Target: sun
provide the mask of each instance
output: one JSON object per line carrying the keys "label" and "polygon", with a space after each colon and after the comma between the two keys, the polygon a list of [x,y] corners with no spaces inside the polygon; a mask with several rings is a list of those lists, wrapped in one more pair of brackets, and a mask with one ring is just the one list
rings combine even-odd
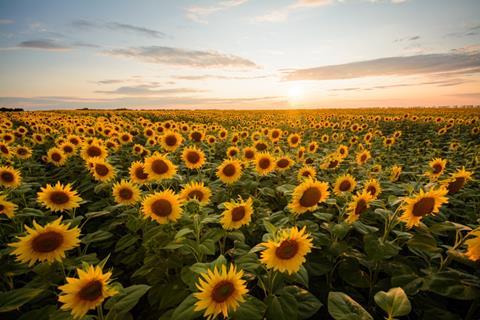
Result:
{"label": "sun", "polygon": [[298,85],[294,85],[289,88],[287,94],[290,101],[297,101],[301,99],[303,97],[304,93],[304,88],[300,85],[296,84]]}

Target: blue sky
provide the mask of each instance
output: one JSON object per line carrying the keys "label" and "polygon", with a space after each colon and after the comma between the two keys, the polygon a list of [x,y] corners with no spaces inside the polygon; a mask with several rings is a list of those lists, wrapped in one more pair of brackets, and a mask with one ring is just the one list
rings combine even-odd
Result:
{"label": "blue sky", "polygon": [[22,1],[0,1],[0,105],[30,108],[105,107],[244,108],[268,108],[441,105],[454,104],[480,104],[480,1],[422,0],[305,0],[141,1]]}

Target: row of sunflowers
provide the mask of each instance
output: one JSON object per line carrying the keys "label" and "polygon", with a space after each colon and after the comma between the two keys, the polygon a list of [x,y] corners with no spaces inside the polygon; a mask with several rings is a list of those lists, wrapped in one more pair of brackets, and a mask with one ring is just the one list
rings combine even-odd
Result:
{"label": "row of sunflowers", "polygon": [[0,115],[0,319],[161,319],[229,318],[242,320],[287,319],[473,319],[480,319],[480,186],[478,178],[480,163],[480,112],[473,108],[260,111],[92,111],[7,112]]}

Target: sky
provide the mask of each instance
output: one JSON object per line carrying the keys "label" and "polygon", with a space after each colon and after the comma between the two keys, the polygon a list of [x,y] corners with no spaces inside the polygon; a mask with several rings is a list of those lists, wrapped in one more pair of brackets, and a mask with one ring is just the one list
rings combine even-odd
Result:
{"label": "sky", "polygon": [[223,0],[217,1],[95,0],[0,0],[0,106],[30,109],[81,108],[165,108],[264,109],[345,107],[383,107],[480,105],[480,0]]}

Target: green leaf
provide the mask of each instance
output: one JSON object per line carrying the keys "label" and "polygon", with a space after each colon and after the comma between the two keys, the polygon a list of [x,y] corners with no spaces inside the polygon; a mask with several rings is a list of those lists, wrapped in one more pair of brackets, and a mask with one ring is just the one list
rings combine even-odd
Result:
{"label": "green leaf", "polygon": [[282,291],[280,295],[271,295],[266,298],[267,310],[267,319],[284,320],[298,320],[298,304],[295,296],[287,291]]}
{"label": "green leaf", "polygon": [[6,312],[15,310],[23,305],[39,296],[44,291],[43,289],[25,288],[19,288],[21,289],[16,289],[5,292],[0,292],[0,312]]}
{"label": "green leaf", "polygon": [[194,311],[195,303],[199,300],[192,295],[194,294],[190,294],[187,298],[185,298],[181,304],[176,308],[175,309],[172,315],[171,320],[192,320],[198,317],[202,314],[202,311]]}
{"label": "green leaf", "polygon": [[266,220],[263,220],[263,224],[265,228],[265,229],[268,233],[275,234],[277,230],[277,227],[275,226],[270,222]]}
{"label": "green leaf", "polygon": [[139,239],[139,237],[135,235],[131,234],[127,234],[118,240],[116,243],[114,251],[116,252],[121,251],[130,247],[134,245]]}
{"label": "green leaf", "polygon": [[399,287],[395,288],[391,288],[388,292],[380,291],[375,294],[374,299],[377,305],[381,307],[388,315],[390,319],[396,317],[404,316],[408,315],[411,311],[411,305],[409,300],[403,289]]}
{"label": "green leaf", "polygon": [[114,319],[121,319],[121,315],[127,313],[137,304],[139,300],[151,287],[147,285],[142,284],[140,285],[133,285],[124,289],[117,295],[111,298],[105,305],[106,309],[110,310],[106,318],[107,320]]}
{"label": "green leaf", "polygon": [[338,273],[343,280],[349,284],[355,287],[364,288],[368,288],[370,285],[370,281],[368,273],[362,270],[360,265],[356,259],[349,258],[342,261],[339,265],[338,269]]}
{"label": "green leaf", "polygon": [[248,295],[245,298],[245,302],[241,303],[239,307],[235,312],[229,313],[229,317],[234,320],[263,320],[266,309],[266,305],[260,300],[252,296]]}
{"label": "green leaf", "polygon": [[315,315],[322,306],[323,305],[313,294],[306,290],[297,286],[286,286],[283,290],[292,294],[295,298],[298,304],[298,313],[299,319],[308,319]]}
{"label": "green leaf", "polygon": [[189,228],[184,228],[180,230],[176,233],[175,238],[176,239],[178,239],[184,237],[188,234],[193,233],[193,230]]}
{"label": "green leaf", "polygon": [[370,258],[374,260],[382,260],[391,258],[397,255],[400,249],[400,248],[391,242],[387,241],[383,243],[382,239],[372,234],[369,234],[364,237],[364,249]]}
{"label": "green leaf", "polygon": [[95,242],[98,242],[110,239],[113,235],[113,234],[107,231],[102,230],[98,230],[98,231],[91,233],[88,234],[81,239],[82,243],[87,244]]}
{"label": "green leaf", "polygon": [[373,317],[358,303],[350,297],[344,293],[340,292],[330,292],[328,296],[328,311],[331,316],[336,320],[373,320]]}

